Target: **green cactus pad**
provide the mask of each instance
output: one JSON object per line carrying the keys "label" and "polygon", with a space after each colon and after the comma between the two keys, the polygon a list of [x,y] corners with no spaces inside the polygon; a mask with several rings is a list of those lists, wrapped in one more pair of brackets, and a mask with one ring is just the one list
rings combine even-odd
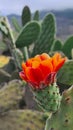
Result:
{"label": "green cactus pad", "polygon": [[5,86],[1,86],[2,88],[0,90],[0,114],[2,114],[2,113],[7,111],[11,109],[14,109],[19,107],[19,101],[21,100],[23,93],[23,83],[19,80],[14,80],[12,81],[11,81],[7,84],[3,85]]}
{"label": "green cactus pad", "polygon": [[67,39],[67,40],[64,44],[62,50],[67,57],[70,58],[71,58],[71,51],[73,47],[73,36],[72,36]]}
{"label": "green cactus pad", "polygon": [[6,115],[1,116],[0,121],[0,130],[44,130],[45,122],[45,120],[43,120],[43,113],[35,111],[29,110],[15,110],[13,111],[7,112]]}
{"label": "green cactus pad", "polygon": [[31,21],[33,22],[30,22],[24,26],[18,37],[16,41],[16,46],[19,48],[21,48],[25,46],[28,46],[34,42],[35,42],[39,35],[40,31],[40,25],[35,21]]}
{"label": "green cactus pad", "polygon": [[50,85],[45,88],[41,90],[35,91],[34,94],[34,98],[35,100],[42,109],[48,112],[55,112],[59,109],[61,100],[61,95],[60,97],[59,89],[56,84],[52,84],[54,85]]}
{"label": "green cactus pad", "polygon": [[51,51],[61,51],[62,47],[62,44],[60,40],[57,40],[53,43]]}
{"label": "green cactus pad", "polygon": [[22,11],[22,24],[23,26],[31,20],[31,12],[29,7],[27,6],[25,6]]}
{"label": "green cactus pad", "polygon": [[35,46],[34,46],[32,55],[40,54],[44,52],[48,53],[49,52],[54,41],[55,31],[55,23],[54,16],[52,14],[48,14],[47,17],[46,15],[41,25],[41,32],[39,37],[36,42]]}
{"label": "green cactus pad", "polygon": [[63,66],[58,73],[57,78],[58,83],[61,85],[62,83],[62,87],[65,88],[67,86],[71,86],[73,83],[73,60],[70,60],[66,62]]}
{"label": "green cactus pad", "polygon": [[50,120],[48,119],[47,121],[45,130],[73,130],[73,87],[71,87],[71,88],[63,93],[63,97],[60,110],[56,113],[54,114],[53,115],[51,119]]}
{"label": "green cactus pad", "polygon": [[39,10],[35,11],[33,18],[33,20],[39,21],[39,11],[37,11]]}

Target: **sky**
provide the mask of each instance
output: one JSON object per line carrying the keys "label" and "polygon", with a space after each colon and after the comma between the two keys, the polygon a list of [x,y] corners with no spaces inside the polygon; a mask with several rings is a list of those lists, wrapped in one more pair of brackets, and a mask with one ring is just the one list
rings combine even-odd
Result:
{"label": "sky", "polygon": [[31,11],[32,12],[33,12],[38,9],[39,10],[47,9],[50,10],[55,9],[60,10],[68,8],[73,8],[73,0],[0,0],[0,12],[3,14],[9,14],[13,13],[17,14],[21,14],[22,10],[25,5],[28,5],[30,7]]}

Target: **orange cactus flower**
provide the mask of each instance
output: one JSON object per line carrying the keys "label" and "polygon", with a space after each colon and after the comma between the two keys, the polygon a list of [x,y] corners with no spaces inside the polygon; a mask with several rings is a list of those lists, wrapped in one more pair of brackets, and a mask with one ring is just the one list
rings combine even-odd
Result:
{"label": "orange cactus flower", "polygon": [[58,53],[57,53],[52,57],[51,58],[48,54],[44,53],[40,55],[37,55],[33,58],[28,59],[25,63],[23,61],[22,66],[22,70],[19,74],[22,79],[31,84],[32,84],[33,88],[36,89],[41,89],[46,86],[54,82],[55,82],[56,76],[57,71],[62,67],[65,61],[65,58],[62,58],[60,54]]}

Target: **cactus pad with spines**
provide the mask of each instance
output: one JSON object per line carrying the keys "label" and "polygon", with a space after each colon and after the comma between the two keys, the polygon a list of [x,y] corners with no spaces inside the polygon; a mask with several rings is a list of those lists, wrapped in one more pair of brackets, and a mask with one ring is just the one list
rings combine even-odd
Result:
{"label": "cactus pad with spines", "polygon": [[43,113],[35,111],[29,110],[13,110],[15,111],[10,111],[6,113],[6,115],[1,116],[0,121],[0,130],[44,130],[45,122],[45,120],[43,120]]}
{"label": "cactus pad with spines", "polygon": [[41,31],[40,35],[37,40],[35,46],[34,46],[32,55],[40,54],[44,52],[48,53],[49,52],[54,41],[55,31],[55,23],[54,16],[52,14],[48,14],[47,17],[46,15],[41,25]]}
{"label": "cactus pad with spines", "polygon": [[28,6],[25,6],[22,11],[22,24],[23,26],[31,20],[31,14],[30,10]]}
{"label": "cactus pad with spines", "polygon": [[34,21],[30,22],[24,26],[18,37],[16,41],[16,46],[20,48],[21,46],[21,48],[25,46],[28,46],[34,42],[35,42],[39,35],[40,31],[40,26],[38,22]]}
{"label": "cactus pad with spines", "polygon": [[63,97],[60,110],[56,113],[52,115],[51,119],[48,119],[47,121],[45,130],[73,130],[73,85],[72,87],[65,91],[64,90]]}
{"label": "cactus pad with spines", "polygon": [[55,112],[59,109],[61,100],[61,95],[60,95],[58,86],[55,84],[51,85],[50,85],[45,88],[41,90],[34,91],[33,95],[34,93],[34,98],[35,100],[38,104],[44,111],[51,112]]}
{"label": "cactus pad with spines", "polygon": [[11,109],[15,109],[19,107],[19,101],[20,101],[22,97],[24,92],[23,91],[23,82],[22,82],[19,80],[12,80],[14,81],[10,81],[7,85],[6,83],[0,90],[0,114],[2,114],[2,113],[7,111]]}
{"label": "cactus pad with spines", "polygon": [[63,84],[62,87],[63,85],[63,89],[67,84],[67,86],[71,86],[73,83],[73,60],[70,60],[66,62],[63,66],[58,73],[57,79],[58,83]]}

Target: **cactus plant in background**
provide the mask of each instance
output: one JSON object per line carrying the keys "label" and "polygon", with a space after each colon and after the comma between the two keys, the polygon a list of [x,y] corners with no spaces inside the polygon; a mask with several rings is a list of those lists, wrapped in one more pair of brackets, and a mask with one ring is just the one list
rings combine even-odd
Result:
{"label": "cactus plant in background", "polygon": [[34,42],[36,42],[34,41],[38,38],[40,31],[40,26],[37,22],[33,21],[34,22],[28,22],[30,23],[26,24],[26,27],[25,25],[18,37],[15,43],[17,47],[21,48],[22,47],[27,46],[27,47]]}
{"label": "cactus plant in background", "polygon": [[63,53],[70,59],[72,58],[71,55],[71,51],[73,47],[73,36],[72,36],[68,38],[64,44],[62,48]]}
{"label": "cactus plant in background", "polygon": [[47,14],[49,15],[45,16],[44,20],[42,21],[41,28],[41,32],[34,46],[33,50],[32,55],[40,54],[44,52],[49,53],[50,50],[54,41],[55,35],[55,22],[54,18],[52,14]]}
{"label": "cactus plant in background", "polygon": [[41,112],[29,110],[12,110],[8,112],[2,116],[1,114],[0,123],[0,130],[9,130],[7,129],[12,130],[44,130],[45,122],[45,120],[43,118],[44,114]]}
{"label": "cactus plant in background", "polygon": [[1,114],[9,110],[19,108],[19,103],[24,93],[23,88],[24,85],[23,82],[22,82],[18,80],[14,80],[12,81],[11,81],[7,84],[0,86],[1,90],[0,88],[0,114]]}
{"label": "cactus plant in background", "polygon": [[63,42],[62,44],[60,40],[56,40],[53,44],[51,50],[52,51],[62,51],[62,50]]}
{"label": "cactus plant in background", "polygon": [[27,6],[25,6],[22,11],[22,24],[23,26],[31,20],[31,12],[29,7]]}
{"label": "cactus plant in background", "polygon": [[39,21],[39,11],[37,11],[39,10],[35,11],[33,18],[33,20]]}
{"label": "cactus plant in background", "polygon": [[68,60],[60,70],[58,73],[57,77],[57,81],[61,88],[62,89],[66,89],[72,85],[73,83],[73,60],[69,60],[69,62]]}

